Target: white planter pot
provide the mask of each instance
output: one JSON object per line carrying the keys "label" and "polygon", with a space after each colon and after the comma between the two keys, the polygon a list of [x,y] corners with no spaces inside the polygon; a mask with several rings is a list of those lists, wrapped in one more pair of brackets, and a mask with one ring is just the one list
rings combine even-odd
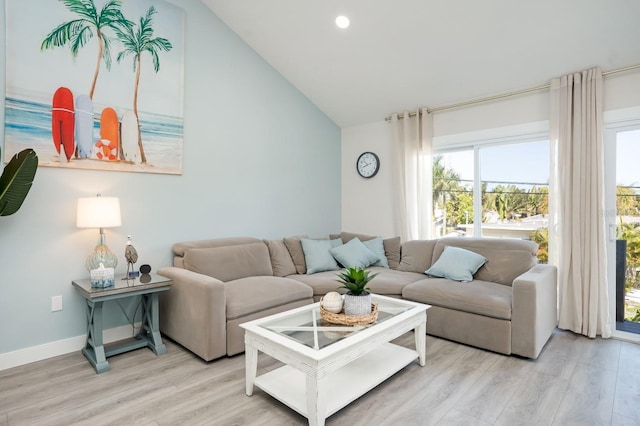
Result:
{"label": "white planter pot", "polygon": [[367,292],[357,296],[347,293],[344,297],[344,310],[346,315],[367,315],[371,313],[371,294]]}

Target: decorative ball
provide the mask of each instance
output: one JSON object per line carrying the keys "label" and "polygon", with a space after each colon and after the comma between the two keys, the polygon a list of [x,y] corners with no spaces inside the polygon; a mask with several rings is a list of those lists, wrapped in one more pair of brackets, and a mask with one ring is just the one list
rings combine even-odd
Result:
{"label": "decorative ball", "polygon": [[343,305],[343,300],[341,295],[337,292],[328,292],[322,299],[321,304],[324,309],[329,312],[333,313],[337,313],[341,312]]}

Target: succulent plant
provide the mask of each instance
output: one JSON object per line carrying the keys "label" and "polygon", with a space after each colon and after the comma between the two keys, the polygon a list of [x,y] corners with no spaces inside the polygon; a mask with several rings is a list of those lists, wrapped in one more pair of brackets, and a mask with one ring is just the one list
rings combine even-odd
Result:
{"label": "succulent plant", "polygon": [[367,294],[368,290],[367,285],[372,278],[376,277],[377,273],[372,274],[364,268],[349,267],[337,275],[340,279],[336,281],[342,284],[339,288],[347,288],[347,293],[355,296],[365,294]]}

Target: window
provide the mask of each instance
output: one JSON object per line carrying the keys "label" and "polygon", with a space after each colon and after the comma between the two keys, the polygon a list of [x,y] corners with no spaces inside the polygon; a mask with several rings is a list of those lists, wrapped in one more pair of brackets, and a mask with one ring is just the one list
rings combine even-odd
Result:
{"label": "window", "polygon": [[474,221],[473,190],[474,174],[474,150],[455,151],[434,156],[433,171],[433,198],[435,233],[437,237],[468,234],[467,227],[471,226],[471,235]]}
{"label": "window", "polygon": [[545,140],[513,141],[497,144],[478,144],[459,151],[435,151],[433,167],[433,195],[435,236],[455,235],[531,239],[539,244],[538,258],[542,262],[548,261],[548,193],[549,171],[549,142]]}

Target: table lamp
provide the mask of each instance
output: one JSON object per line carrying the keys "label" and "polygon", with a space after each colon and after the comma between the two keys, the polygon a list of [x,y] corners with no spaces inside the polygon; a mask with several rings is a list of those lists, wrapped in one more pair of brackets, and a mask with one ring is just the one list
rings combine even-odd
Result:
{"label": "table lamp", "polygon": [[100,230],[98,242],[93,252],[87,257],[85,265],[88,271],[99,268],[101,263],[107,268],[115,268],[117,265],[117,258],[106,244],[106,237],[104,233],[104,228],[115,227],[121,226],[121,222],[120,203],[118,198],[114,197],[103,197],[99,194],[95,197],[79,198],[77,205],[77,227],[82,228],[99,228]]}

